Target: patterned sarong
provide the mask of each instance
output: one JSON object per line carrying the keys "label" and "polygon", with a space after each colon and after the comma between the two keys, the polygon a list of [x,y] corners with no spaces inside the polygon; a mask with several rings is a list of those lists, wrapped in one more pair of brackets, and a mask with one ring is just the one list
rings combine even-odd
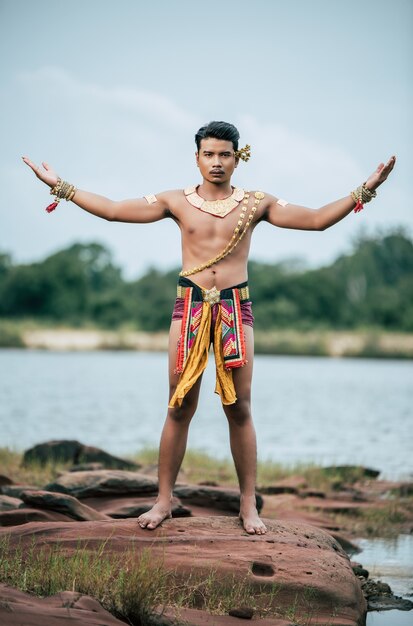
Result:
{"label": "patterned sarong", "polygon": [[212,307],[217,305],[218,309],[212,338],[216,364],[216,385],[215,392],[219,394],[223,404],[233,404],[237,400],[232,375],[232,368],[241,367],[247,363],[241,312],[241,302],[249,302],[248,285],[244,283],[221,291],[205,290],[187,278],[179,277],[178,290],[184,299],[184,310],[181,325],[181,335],[178,343],[176,371],[180,376],[176,390],[169,404],[171,408],[181,405],[184,398],[206,368],[211,337],[212,315]]}

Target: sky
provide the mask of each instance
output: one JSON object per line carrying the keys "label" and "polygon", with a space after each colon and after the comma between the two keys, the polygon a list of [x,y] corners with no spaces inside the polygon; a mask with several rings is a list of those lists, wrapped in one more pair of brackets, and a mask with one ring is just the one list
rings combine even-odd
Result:
{"label": "sky", "polygon": [[195,163],[194,133],[203,124],[214,119],[235,123],[241,134],[240,145],[251,144],[253,156],[248,163],[240,163],[233,180],[237,186],[265,191],[313,209],[346,195],[394,153],[397,157],[397,166],[372,203],[323,232],[296,231],[260,224],[254,234],[250,258],[271,263],[298,258],[309,267],[321,266],[350,251],[359,234],[385,232],[403,225],[412,235],[412,119],[413,2],[409,0],[228,0],[216,4],[191,0],[119,0],[115,3],[104,0],[0,0],[1,103],[0,198],[0,252],[8,252],[16,263],[35,262],[75,242],[99,242],[109,247],[127,279],[138,277],[150,267],[169,268],[180,266],[180,231],[171,219],[149,225],[108,223],[63,200],[50,216],[43,210],[51,200],[48,190],[20,160],[26,154],[35,162],[48,161],[62,178],[81,188],[118,200],[201,183]]}

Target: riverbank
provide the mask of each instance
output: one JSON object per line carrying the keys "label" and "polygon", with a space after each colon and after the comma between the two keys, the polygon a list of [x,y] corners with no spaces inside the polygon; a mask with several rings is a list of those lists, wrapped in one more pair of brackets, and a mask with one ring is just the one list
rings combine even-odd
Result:
{"label": "riverbank", "polygon": [[[317,356],[413,359],[413,333],[405,333],[387,332],[380,330],[335,331],[327,330],[300,331],[291,329],[266,331],[255,331],[255,349],[257,354]],[[109,331],[96,328],[46,327],[32,322],[1,321],[0,326],[0,348],[22,348],[38,350],[66,351],[120,350],[143,351],[166,351],[168,346],[168,336],[166,332],[152,333],[123,328],[113,331]]]}
{"label": "riverbank", "polygon": [[[394,536],[413,530],[412,483],[381,481],[376,470],[356,466],[324,467],[302,465],[287,469],[273,463],[259,463],[257,504],[269,533],[259,538],[245,534],[237,517],[239,497],[233,464],[196,451],[187,451],[174,493],[172,520],[166,520],[158,530],[150,532],[150,555],[148,551],[148,532],[136,525],[136,517],[154,503],[157,489],[156,470],[157,451],[149,448],[123,459],[73,440],[40,444],[23,454],[0,448],[0,561],[5,565],[0,581],[10,586],[0,593],[17,612],[19,602],[30,602],[37,615],[61,609],[50,602],[43,604],[18,595],[18,590],[56,598],[69,593],[73,608],[82,609],[81,593],[94,597],[113,615],[132,624],[173,624],[185,615],[187,624],[207,624],[207,615],[216,614],[217,624],[237,625],[240,612],[265,626],[298,624],[355,626],[360,623],[370,602],[377,602],[377,590],[385,589],[384,602],[395,602],[385,588],[372,584],[363,566],[350,561],[347,555],[357,552],[355,537]],[[172,621],[154,617],[154,610],[161,605]]]}

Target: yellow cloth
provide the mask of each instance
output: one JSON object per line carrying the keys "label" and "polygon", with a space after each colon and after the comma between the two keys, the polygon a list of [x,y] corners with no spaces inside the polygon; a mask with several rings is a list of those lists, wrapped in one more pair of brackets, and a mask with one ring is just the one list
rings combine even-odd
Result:
{"label": "yellow cloth", "polygon": [[[190,350],[174,394],[169,403],[169,408],[181,407],[184,398],[199,378],[207,366],[210,343],[210,339],[212,316],[212,306],[207,302],[203,302],[201,319],[199,328],[193,345]],[[216,364],[216,383],[215,392],[219,394],[224,405],[233,404],[237,401],[233,380],[232,370],[227,370],[224,365],[224,361],[221,338],[222,333],[221,306],[219,303],[217,316],[215,324],[213,345]]]}

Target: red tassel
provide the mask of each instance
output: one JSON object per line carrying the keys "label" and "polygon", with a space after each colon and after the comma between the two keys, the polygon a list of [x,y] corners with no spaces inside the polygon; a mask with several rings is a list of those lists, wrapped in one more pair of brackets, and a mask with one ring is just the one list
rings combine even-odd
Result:
{"label": "red tassel", "polygon": [[359,200],[357,202],[355,207],[354,210],[355,213],[360,212],[364,207],[364,206],[359,198]]}
{"label": "red tassel", "polygon": [[47,206],[45,210],[49,213],[56,209],[57,205],[58,207],[58,202],[54,202]]}

